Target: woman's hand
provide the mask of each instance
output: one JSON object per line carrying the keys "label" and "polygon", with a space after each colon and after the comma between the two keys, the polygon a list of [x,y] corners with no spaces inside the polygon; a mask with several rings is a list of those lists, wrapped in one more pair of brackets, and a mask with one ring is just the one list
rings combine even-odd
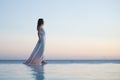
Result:
{"label": "woman's hand", "polygon": [[39,42],[40,44],[40,40],[39,38]]}

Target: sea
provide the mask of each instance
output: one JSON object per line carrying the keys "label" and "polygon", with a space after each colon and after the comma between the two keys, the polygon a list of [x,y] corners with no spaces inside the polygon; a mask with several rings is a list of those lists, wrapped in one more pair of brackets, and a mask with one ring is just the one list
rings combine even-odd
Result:
{"label": "sea", "polygon": [[0,80],[120,80],[120,60],[46,60],[47,64],[43,65],[26,65],[22,63],[26,60],[0,60]]}

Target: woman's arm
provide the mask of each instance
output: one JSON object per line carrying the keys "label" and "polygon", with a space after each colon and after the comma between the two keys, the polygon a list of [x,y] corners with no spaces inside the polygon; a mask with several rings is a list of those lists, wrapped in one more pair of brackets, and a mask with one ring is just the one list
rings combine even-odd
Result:
{"label": "woman's arm", "polygon": [[41,32],[41,27],[39,27],[38,31],[38,33],[39,43],[41,39],[40,30]]}
{"label": "woman's arm", "polygon": [[38,30],[38,37],[40,43],[40,32]]}

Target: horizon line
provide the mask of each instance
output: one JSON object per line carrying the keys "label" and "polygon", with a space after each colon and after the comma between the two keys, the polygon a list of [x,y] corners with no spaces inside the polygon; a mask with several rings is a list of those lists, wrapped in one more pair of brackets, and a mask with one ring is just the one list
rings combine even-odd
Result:
{"label": "horizon line", "polygon": [[[120,59],[47,59],[44,61],[49,60],[62,60],[60,61],[65,60],[120,60]],[[22,60],[23,61],[27,59],[0,59],[0,61],[4,61],[2,60],[6,61],[4,60],[8,61],[7,60],[13,61],[17,60],[18,61]]]}

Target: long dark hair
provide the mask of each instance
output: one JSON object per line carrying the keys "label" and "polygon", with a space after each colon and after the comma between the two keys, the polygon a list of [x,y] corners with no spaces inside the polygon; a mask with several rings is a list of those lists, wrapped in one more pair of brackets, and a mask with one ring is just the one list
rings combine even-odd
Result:
{"label": "long dark hair", "polygon": [[38,18],[37,29],[38,31],[39,29],[39,27],[42,27],[40,26],[44,24],[44,21],[41,17],[39,20]]}

